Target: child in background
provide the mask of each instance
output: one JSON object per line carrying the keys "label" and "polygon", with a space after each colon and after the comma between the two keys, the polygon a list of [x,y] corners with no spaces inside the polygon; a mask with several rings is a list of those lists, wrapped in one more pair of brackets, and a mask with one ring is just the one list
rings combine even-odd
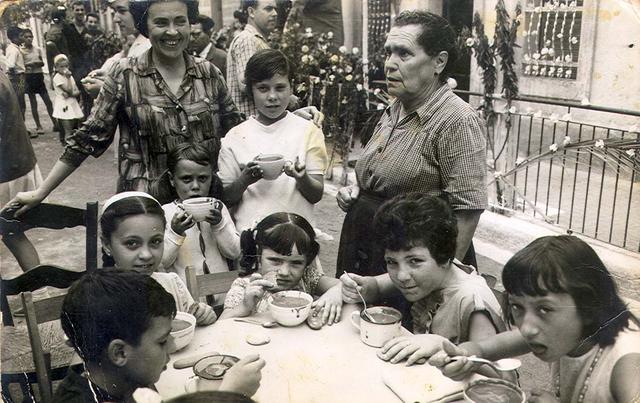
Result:
{"label": "child in background", "polygon": [[221,209],[212,209],[204,221],[196,223],[191,216],[181,206],[181,202],[191,198],[209,196],[220,200],[222,187],[217,176],[212,169],[209,153],[206,148],[198,144],[185,143],[177,146],[167,155],[168,170],[153,187],[157,194],[165,193],[164,199],[172,201],[162,206],[167,224],[165,232],[165,246],[162,261],[165,270],[175,272],[186,283],[185,270],[186,266],[195,267],[197,274],[222,272],[230,270],[226,259],[236,260],[240,254],[240,238],[227,208],[221,203]]}
{"label": "child in background", "polygon": [[272,293],[284,290],[299,290],[320,298],[312,303],[312,308],[316,313],[323,309],[323,323],[333,324],[339,322],[342,304],[340,281],[324,275],[316,266],[311,264],[318,254],[319,246],[315,239],[315,233],[307,220],[297,214],[280,212],[270,215],[264,219],[253,229],[243,231],[241,237],[242,257],[240,263],[241,269],[246,274],[254,273],[247,277],[241,277],[235,280],[227,294],[221,318],[249,316],[254,313],[268,311],[268,300]]}
{"label": "child in background", "polygon": [[52,80],[53,85],[56,96],[53,105],[53,117],[59,120],[61,128],[60,137],[60,141],[63,147],[66,146],[66,140],[78,126],[79,122],[84,116],[77,99],[80,93],[69,68],[69,60],[64,54],[60,54],[54,57],[54,61],[55,73]]}
{"label": "child in background", "polygon": [[[272,213],[284,211],[298,214],[313,223],[313,205],[322,199],[323,189],[323,177],[327,164],[327,156],[322,131],[311,122],[286,111],[292,90],[290,85],[291,71],[289,62],[281,51],[268,49],[257,52],[248,61],[245,72],[247,92],[253,100],[257,109],[257,115],[230,130],[223,139],[218,164],[220,177],[224,186],[225,203],[235,208],[234,218],[239,232],[251,228],[262,219]],[[262,180],[262,172],[255,159],[259,154],[279,154],[292,163],[285,165],[284,174],[272,181]]]}
{"label": "child in background", "polygon": [[216,321],[216,316],[211,307],[204,303],[195,302],[184,283],[176,273],[158,272],[164,250],[165,215],[158,201],[148,194],[141,192],[123,192],[113,196],[105,202],[100,219],[104,266],[114,266],[127,270],[134,270],[151,276],[157,281],[174,297],[177,310],[190,313],[195,316],[198,325],[208,325]]}
{"label": "child in background", "polygon": [[587,402],[612,403],[635,402],[640,396],[640,384],[637,379],[640,366],[640,340],[639,323],[619,296],[612,275],[592,248],[578,237],[564,235],[539,238],[514,255],[504,266],[502,280],[509,299],[509,318],[519,331],[508,332],[477,343],[466,343],[457,347],[446,343],[442,351],[431,358],[430,363],[441,368],[447,376],[458,379],[476,368],[467,360],[451,362],[450,356],[476,354],[492,360],[531,352],[541,360],[550,363],[553,386],[545,391],[533,390],[528,402],[547,402],[578,403]]}
{"label": "child in background", "polygon": [[42,49],[33,45],[33,32],[29,29],[22,30],[22,37],[23,45],[21,49],[23,56],[26,72],[25,76],[26,92],[29,98],[33,118],[36,124],[36,133],[39,135],[44,134],[44,130],[41,124],[38,112],[38,107],[36,95],[40,96],[45,105],[52,122],[54,129],[56,125],[53,116],[53,106],[45,85],[43,69],[45,56]]}
{"label": "child in background", "polygon": [[464,265],[455,259],[457,224],[454,214],[448,203],[439,198],[419,193],[411,193],[393,198],[381,206],[374,217],[374,230],[380,246],[384,248],[387,274],[367,277],[346,273],[341,277],[345,302],[360,302],[356,286],[368,302],[375,302],[398,291],[412,304],[413,336],[395,338],[385,344],[377,354],[381,359],[395,363],[407,358],[407,366],[431,356],[441,349],[443,339],[455,343],[483,339],[505,330],[500,304],[487,284],[474,267]]}
{"label": "child in background", "polygon": [[[72,286],[65,297],[61,314],[61,325],[70,342],[84,362],[84,371],[72,367],[54,393],[53,403],[111,402],[131,402],[137,388],[153,388],[169,360],[169,352],[173,343],[170,333],[172,320],[176,313],[172,296],[159,284],[147,275],[130,270],[102,269],[85,275]],[[225,391],[253,394],[259,386],[261,368],[265,361],[254,355],[246,357],[229,369],[219,389]]]}

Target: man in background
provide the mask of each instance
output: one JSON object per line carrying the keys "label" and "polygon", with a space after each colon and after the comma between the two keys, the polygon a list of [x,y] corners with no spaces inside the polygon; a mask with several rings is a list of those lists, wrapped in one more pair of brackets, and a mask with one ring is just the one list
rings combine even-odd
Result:
{"label": "man in background", "polygon": [[86,33],[84,37],[88,50],[87,59],[89,70],[99,69],[108,58],[121,51],[123,43],[123,40],[114,32],[106,33],[100,29],[100,23],[98,14],[92,12],[87,14],[86,21]]}
{"label": "man in background", "polygon": [[218,49],[212,41],[211,36],[214,25],[213,19],[205,15],[200,14],[197,19],[197,23],[191,25],[191,34],[189,48],[189,52],[195,56],[203,58],[209,61],[220,69],[220,70],[225,78],[226,76],[227,53],[222,49]]}
{"label": "man in background", "polygon": [[254,103],[247,95],[245,87],[244,75],[247,62],[257,51],[270,48],[267,39],[277,26],[277,9],[275,0],[241,0],[240,22],[247,22],[244,30],[237,35],[231,43],[227,60],[227,83],[230,95],[237,108],[248,117],[256,114]]}

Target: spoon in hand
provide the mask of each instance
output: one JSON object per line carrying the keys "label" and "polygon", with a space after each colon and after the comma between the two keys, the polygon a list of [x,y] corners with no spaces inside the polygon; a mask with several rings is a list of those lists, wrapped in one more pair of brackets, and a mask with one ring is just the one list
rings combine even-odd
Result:
{"label": "spoon in hand", "polygon": [[488,365],[498,372],[502,372],[513,371],[517,369],[521,366],[521,361],[517,359],[511,358],[501,359],[496,361],[492,361],[477,357],[474,355],[466,357],[462,356],[457,356],[451,357],[451,360],[459,360],[465,358],[470,361],[474,362]]}
{"label": "spoon in hand", "polygon": [[357,283],[350,275],[349,273],[345,272],[345,273],[356,285],[355,289],[358,295],[362,301],[364,307],[363,312],[364,314],[370,322],[375,324],[377,323],[373,317],[367,312],[367,307],[366,302],[363,296],[360,292],[358,288]]}
{"label": "spoon in hand", "polygon": [[265,328],[272,328],[278,326],[278,323],[274,321],[267,321],[263,322],[255,319],[243,318],[235,318],[234,321],[239,322],[249,323],[252,324],[259,325]]}

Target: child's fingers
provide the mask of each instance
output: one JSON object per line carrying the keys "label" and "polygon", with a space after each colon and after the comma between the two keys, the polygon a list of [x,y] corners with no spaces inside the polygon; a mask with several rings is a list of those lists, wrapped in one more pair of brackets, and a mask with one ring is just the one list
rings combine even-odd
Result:
{"label": "child's fingers", "polygon": [[203,310],[204,313],[202,317],[201,322],[203,325],[209,325],[215,322],[217,318],[216,314],[210,306],[205,306],[204,305]]}
{"label": "child's fingers", "polygon": [[408,366],[418,363],[423,364],[428,360],[425,359],[429,358],[422,349],[419,349],[416,351],[408,357],[406,364]]}
{"label": "child's fingers", "polygon": [[395,337],[383,345],[380,350],[383,353],[385,353],[398,344],[407,341],[407,337]]}

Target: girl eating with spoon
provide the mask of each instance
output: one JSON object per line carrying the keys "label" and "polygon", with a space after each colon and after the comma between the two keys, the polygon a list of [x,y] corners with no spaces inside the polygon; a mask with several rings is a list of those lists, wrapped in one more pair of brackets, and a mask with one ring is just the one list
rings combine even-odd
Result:
{"label": "girl eating with spoon", "polygon": [[502,275],[502,282],[508,295],[510,311],[509,318],[518,329],[477,342],[466,343],[458,347],[445,343],[441,352],[430,358],[430,364],[440,367],[444,374],[454,379],[461,379],[476,368],[469,360],[451,360],[451,356],[472,354],[494,359],[531,352],[538,358],[550,364],[553,385],[545,391],[533,390],[528,401],[533,403],[554,402],[580,403],[587,402],[612,403],[635,402],[640,396],[638,373],[640,366],[640,336],[638,319],[632,314],[618,294],[613,277],[596,253],[588,244],[574,236],[561,235],[539,238],[514,255],[505,265]]}
{"label": "girl eating with spoon", "polygon": [[386,274],[368,277],[345,273],[342,277],[344,302],[360,303],[359,293],[370,303],[399,292],[412,304],[411,315],[414,336],[393,338],[379,350],[378,355],[381,359],[395,363],[407,359],[407,366],[424,360],[440,350],[444,339],[456,343],[487,338],[505,330],[501,308],[491,289],[473,267],[464,265],[455,259],[457,228],[455,217],[448,203],[439,198],[418,193],[412,193],[394,198],[382,205],[374,217],[374,230],[380,244],[385,250]]}
{"label": "girl eating with spoon", "polygon": [[332,324],[339,321],[342,307],[341,286],[339,280],[327,276],[312,263],[318,254],[319,245],[315,239],[315,232],[307,220],[297,214],[280,212],[269,215],[259,223],[254,229],[246,230],[241,233],[241,242],[242,256],[240,261],[241,271],[246,275],[235,280],[227,294],[221,319],[233,317],[245,317],[255,313],[268,311],[268,300],[271,294],[284,290],[299,290],[320,298],[312,303],[312,309],[316,312],[322,311],[323,323]]}

